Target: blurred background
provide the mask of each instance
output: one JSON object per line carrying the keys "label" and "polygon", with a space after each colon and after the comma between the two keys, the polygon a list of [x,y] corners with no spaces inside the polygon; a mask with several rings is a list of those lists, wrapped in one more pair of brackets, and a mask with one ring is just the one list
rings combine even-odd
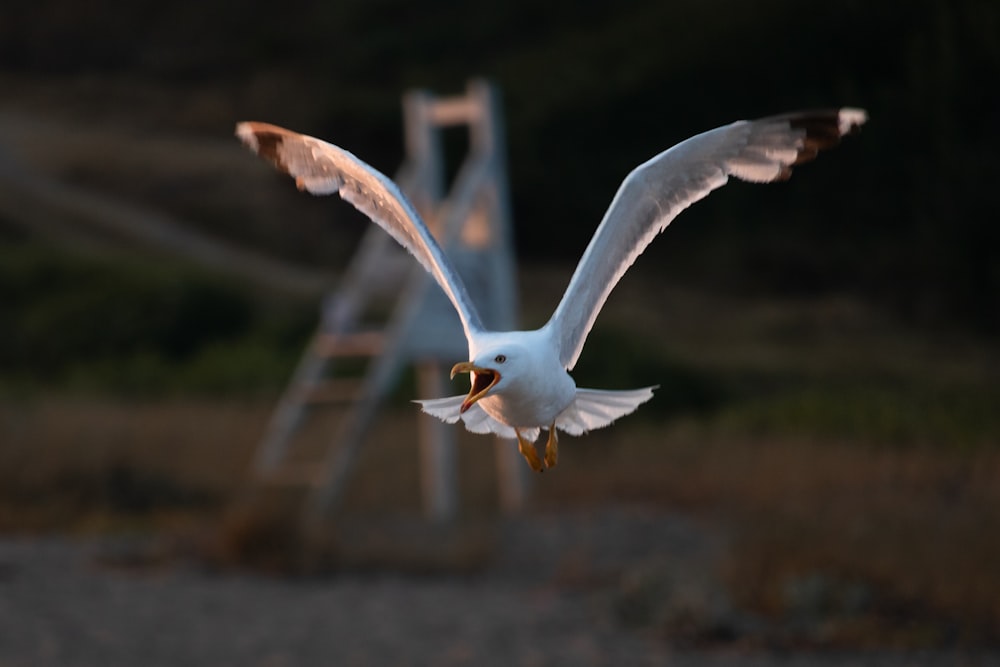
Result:
{"label": "blurred background", "polygon": [[[559,469],[534,481],[529,508],[519,517],[500,517],[491,457],[478,437],[461,435],[462,507],[456,524],[435,552],[329,543],[308,572],[477,573],[489,582],[514,544],[548,545],[539,558],[552,566],[530,586],[587,597],[612,646],[687,647],[996,650],[1000,637],[1000,205],[994,193],[1000,140],[1000,4],[983,0],[803,4],[789,1],[399,2],[170,3],[38,0],[6,4],[0,12],[0,526],[10,545],[30,536],[135,537],[144,565],[195,561],[215,568],[302,574],[304,545],[278,514],[257,521],[231,515],[254,447],[316,323],[321,296],[337,281],[368,223],[339,200],[310,198],[241,147],[232,134],[238,120],[264,120],[330,140],[391,175],[404,157],[400,96],[410,88],[457,94],[471,77],[487,77],[502,91],[523,326],[543,324],[622,179],[635,165],[690,135],[736,120],[803,108],[859,106],[871,114],[863,132],[774,187],[733,184],[686,212],[653,244],[611,296],[574,374],[580,385],[616,388],[661,384],[655,399],[611,429],[564,441]],[[408,374],[380,418],[345,498],[345,517],[416,517],[420,500],[413,441],[415,382]],[[241,255],[240,271],[220,270],[211,252],[179,253],[176,230],[190,230]],[[445,143],[453,162],[465,148],[454,136]],[[0,577],[17,586],[15,565]]]}

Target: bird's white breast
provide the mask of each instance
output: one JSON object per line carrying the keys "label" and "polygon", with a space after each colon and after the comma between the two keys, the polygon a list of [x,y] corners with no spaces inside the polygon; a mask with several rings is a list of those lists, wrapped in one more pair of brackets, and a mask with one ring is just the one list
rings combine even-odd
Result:
{"label": "bird's white breast", "polygon": [[488,414],[502,423],[518,428],[537,427],[547,427],[553,423],[558,415],[572,403],[576,389],[574,380],[561,368],[559,375],[545,379],[537,378],[539,381],[526,386],[526,390],[516,391],[507,391],[486,396],[478,402]]}
{"label": "bird's white breast", "polygon": [[561,364],[557,349],[546,330],[507,332],[488,342],[488,349],[510,349],[516,351],[516,359],[514,354],[510,354],[506,364],[496,366],[504,380],[497,388],[478,402],[491,417],[514,428],[547,427],[553,423],[558,415],[572,403],[576,394],[576,385],[572,378]]}

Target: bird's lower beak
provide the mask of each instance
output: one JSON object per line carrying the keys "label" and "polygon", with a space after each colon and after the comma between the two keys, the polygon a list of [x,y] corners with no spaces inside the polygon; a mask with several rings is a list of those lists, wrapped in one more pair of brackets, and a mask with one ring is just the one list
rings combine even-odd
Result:
{"label": "bird's lower beak", "polygon": [[476,366],[470,362],[460,362],[451,369],[450,377],[453,379],[458,373],[471,373],[471,388],[469,394],[460,407],[460,413],[464,413],[474,404],[486,395],[489,391],[500,379],[500,373],[494,370]]}

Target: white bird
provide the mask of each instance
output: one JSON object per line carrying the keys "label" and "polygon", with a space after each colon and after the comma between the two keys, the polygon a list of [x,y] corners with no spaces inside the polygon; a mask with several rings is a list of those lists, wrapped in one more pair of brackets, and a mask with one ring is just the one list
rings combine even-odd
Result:
{"label": "white bird", "polygon": [[[835,146],[843,136],[854,133],[868,119],[865,110],[844,108],[791,113],[750,121],[738,121],[689,138],[636,167],[623,181],[582,257],[556,310],[544,327],[528,331],[492,331],[485,329],[460,277],[413,206],[390,179],[349,152],[327,142],[266,123],[244,122],[237,125],[236,134],[249,148],[294,178],[299,189],[318,195],[337,193],[385,230],[422,264],[444,291],[459,314],[468,344],[469,361],[456,364],[450,374],[471,373],[471,389],[468,395],[418,401],[424,411],[451,424],[461,419],[469,431],[517,438],[520,452],[535,471],[555,466],[558,460],[557,429],[574,436],[610,424],[651,398],[654,387],[623,391],[579,389],[569,374],[577,362],[590,329],[613,287],[650,242],[684,209],[726,183],[731,175],[746,181],[763,183],[788,179],[794,165],[813,159],[819,151]],[[540,458],[534,444],[542,428],[548,430],[544,459]]]}

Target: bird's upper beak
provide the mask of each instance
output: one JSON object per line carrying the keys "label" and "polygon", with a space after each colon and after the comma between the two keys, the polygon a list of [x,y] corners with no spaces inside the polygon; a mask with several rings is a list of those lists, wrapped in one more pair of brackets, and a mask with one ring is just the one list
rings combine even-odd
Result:
{"label": "bird's upper beak", "polygon": [[450,377],[453,379],[458,373],[471,373],[472,377],[470,392],[460,407],[460,413],[464,413],[475,403],[486,395],[489,391],[501,378],[500,373],[494,370],[477,366],[470,362],[460,362],[451,369]]}

